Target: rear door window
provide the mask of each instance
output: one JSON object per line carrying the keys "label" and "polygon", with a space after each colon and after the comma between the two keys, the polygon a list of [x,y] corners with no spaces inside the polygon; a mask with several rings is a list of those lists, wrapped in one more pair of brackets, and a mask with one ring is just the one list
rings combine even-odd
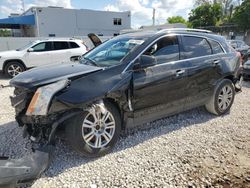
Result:
{"label": "rear door window", "polygon": [[212,48],[213,54],[215,54],[224,53],[224,52],[220,44],[217,42],[213,40],[209,40],[210,43]]}
{"label": "rear door window", "polygon": [[209,44],[205,38],[189,36],[184,36],[183,38],[182,36],[183,47],[182,58],[185,59],[199,57],[203,56],[210,55],[212,54],[212,50]]}
{"label": "rear door window", "polygon": [[68,42],[54,42],[54,50],[62,50],[69,49],[69,47]]}
{"label": "rear door window", "polygon": [[175,36],[168,36],[170,37],[165,37],[161,39],[160,39],[150,47],[148,48],[146,52],[144,52],[144,55],[148,55],[156,57],[158,65],[159,64],[164,63],[172,61],[176,61],[179,60],[180,55],[179,52],[179,45],[178,38]]}

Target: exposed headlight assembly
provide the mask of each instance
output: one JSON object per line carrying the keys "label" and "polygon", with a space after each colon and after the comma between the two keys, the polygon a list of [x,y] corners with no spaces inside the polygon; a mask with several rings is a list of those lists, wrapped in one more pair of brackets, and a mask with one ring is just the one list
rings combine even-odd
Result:
{"label": "exposed headlight assembly", "polygon": [[68,85],[69,81],[70,80],[60,80],[62,81],[55,82],[55,83],[44,86],[37,89],[32,99],[26,112],[27,117],[28,116],[35,115],[47,115],[48,110],[50,102],[51,102],[52,98],[56,93],[64,88]]}

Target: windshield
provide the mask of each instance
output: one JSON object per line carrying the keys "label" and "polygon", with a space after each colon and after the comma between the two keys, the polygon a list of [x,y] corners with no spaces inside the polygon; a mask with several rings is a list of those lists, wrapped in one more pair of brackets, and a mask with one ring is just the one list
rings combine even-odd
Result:
{"label": "windshield", "polygon": [[16,51],[21,51],[26,49],[30,47],[37,42],[34,41],[32,42],[30,42],[24,46],[20,48],[16,49]]}
{"label": "windshield", "polygon": [[87,64],[91,64],[95,66],[106,67],[113,66],[119,64],[124,57],[130,52],[143,43],[145,41],[142,39],[137,39],[130,37],[132,38],[126,37],[128,38],[117,38],[111,39],[97,47],[87,54],[82,57],[80,61],[80,63]]}

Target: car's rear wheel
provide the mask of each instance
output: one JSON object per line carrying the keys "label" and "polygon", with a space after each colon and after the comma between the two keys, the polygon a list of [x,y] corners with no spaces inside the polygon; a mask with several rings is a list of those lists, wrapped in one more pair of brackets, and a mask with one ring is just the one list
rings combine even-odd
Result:
{"label": "car's rear wheel", "polygon": [[113,104],[109,102],[104,102],[106,103],[95,104],[90,108],[82,113],[76,116],[69,121],[66,126],[66,136],[69,143],[77,152],[84,156],[89,157],[96,157],[101,156],[107,153],[112,149],[118,138],[121,130],[121,119],[120,114],[117,108]]}
{"label": "car's rear wheel", "polygon": [[8,64],[6,65],[4,70],[7,75],[12,78],[24,71],[25,71],[25,68],[21,63],[13,61],[13,62],[6,63]]}
{"label": "car's rear wheel", "polygon": [[213,114],[217,115],[221,115],[227,113],[230,109],[234,101],[235,93],[235,89],[233,84],[231,80],[225,79],[218,83],[216,87],[213,95],[209,101],[205,106],[208,111]]}

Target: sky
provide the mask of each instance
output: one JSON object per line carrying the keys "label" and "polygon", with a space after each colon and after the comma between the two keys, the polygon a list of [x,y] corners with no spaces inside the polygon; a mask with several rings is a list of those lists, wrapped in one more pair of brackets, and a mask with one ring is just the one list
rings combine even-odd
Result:
{"label": "sky", "polygon": [[[166,23],[166,18],[173,16],[182,16],[186,19],[188,18],[188,14],[194,5],[194,0],[132,0],[23,0],[25,11],[32,6],[58,6],[66,8],[85,9],[103,10],[110,11],[131,11],[132,15],[132,27],[137,28],[143,25],[152,25],[152,16],[153,8],[157,9],[156,10],[156,24],[161,24]],[[23,9],[22,0],[0,0],[0,18],[4,18],[8,17],[12,13],[21,13]]]}

